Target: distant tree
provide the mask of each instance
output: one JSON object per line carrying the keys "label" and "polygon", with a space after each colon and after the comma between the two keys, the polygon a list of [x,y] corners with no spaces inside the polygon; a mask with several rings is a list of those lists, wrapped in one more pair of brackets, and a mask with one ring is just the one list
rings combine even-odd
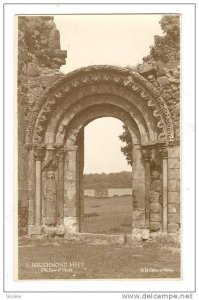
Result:
{"label": "distant tree", "polygon": [[84,188],[87,189],[100,189],[105,188],[103,189],[114,188],[127,188],[131,187],[132,183],[132,177],[131,179],[132,173],[130,172],[122,171],[124,172],[105,174],[106,173],[96,174],[85,174],[84,177]]}
{"label": "distant tree", "polygon": [[125,156],[128,163],[128,164],[132,165],[132,145],[133,147],[132,142],[131,135],[126,125],[123,125],[124,132],[120,135],[119,136],[120,140],[125,143],[126,143],[126,145],[121,147],[121,150],[122,152]]}

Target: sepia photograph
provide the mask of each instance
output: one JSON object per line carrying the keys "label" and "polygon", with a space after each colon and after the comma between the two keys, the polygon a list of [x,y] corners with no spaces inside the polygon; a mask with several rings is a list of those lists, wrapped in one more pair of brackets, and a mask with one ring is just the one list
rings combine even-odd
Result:
{"label": "sepia photograph", "polygon": [[17,280],[62,279],[181,279],[181,234],[180,167],[180,124],[181,72],[180,49],[181,16],[177,14],[109,14],[15,15],[17,88],[17,187],[18,199],[15,220],[17,228],[17,261],[15,267],[15,276]]}

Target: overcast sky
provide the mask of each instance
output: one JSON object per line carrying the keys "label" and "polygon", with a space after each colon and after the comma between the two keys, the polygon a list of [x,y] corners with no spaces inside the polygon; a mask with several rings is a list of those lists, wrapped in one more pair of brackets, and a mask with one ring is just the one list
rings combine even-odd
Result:
{"label": "overcast sky", "polygon": [[[66,65],[61,68],[62,73],[67,73],[78,68],[90,65],[99,64],[106,64],[120,66],[134,66],[142,62],[142,58],[150,53],[150,47],[154,42],[154,35],[163,35],[159,23],[162,15],[61,15],[54,18],[57,27],[60,32],[61,46],[62,50],[67,50],[67,56]],[[122,132],[122,122],[113,118],[102,118],[94,121],[87,125],[85,129],[85,166],[84,173],[119,172],[124,170],[129,171],[131,170],[120,150],[122,144],[118,137]]]}

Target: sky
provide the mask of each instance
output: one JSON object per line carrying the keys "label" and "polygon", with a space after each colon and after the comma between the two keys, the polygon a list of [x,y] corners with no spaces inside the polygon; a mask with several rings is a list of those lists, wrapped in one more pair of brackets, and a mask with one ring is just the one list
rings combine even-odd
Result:
{"label": "sky", "polygon": [[[106,64],[125,67],[134,66],[142,62],[142,58],[150,53],[150,47],[154,42],[154,35],[163,35],[159,22],[162,16],[160,15],[58,15],[53,18],[60,33],[61,50],[67,50],[66,65],[61,67],[61,71],[66,74],[76,69],[90,65],[102,64]],[[85,128],[85,162],[84,173],[105,173],[126,171],[130,171],[131,167],[127,163],[125,158],[120,149],[123,144],[118,137],[123,131],[122,127],[123,123],[119,119],[105,117],[98,119],[88,124]]]}

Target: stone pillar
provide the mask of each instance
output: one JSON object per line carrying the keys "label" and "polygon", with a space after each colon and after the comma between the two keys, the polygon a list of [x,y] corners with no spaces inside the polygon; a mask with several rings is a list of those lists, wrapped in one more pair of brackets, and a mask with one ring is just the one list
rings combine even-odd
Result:
{"label": "stone pillar", "polygon": [[83,180],[84,162],[84,127],[80,132],[78,138],[78,150],[79,148],[78,154],[78,158],[79,176],[79,220],[80,232],[82,231],[83,233],[84,219],[84,189]]}
{"label": "stone pillar", "polygon": [[28,225],[34,225],[35,223],[35,175],[36,171],[35,170],[35,166],[34,151],[32,150],[30,150],[29,155],[29,170],[28,168],[29,176],[29,200],[28,217]]}
{"label": "stone pillar", "polygon": [[78,201],[79,201],[77,193],[77,146],[71,146],[70,148],[66,148],[65,166],[64,173],[64,224],[66,227],[67,233],[74,233],[79,232],[79,226],[78,205]]}
{"label": "stone pillar", "polygon": [[143,149],[142,151],[144,160],[145,162],[145,221],[146,227],[149,227],[149,220],[150,208],[149,203],[150,185],[150,166],[151,154],[151,150],[149,149]]}
{"label": "stone pillar", "polygon": [[133,145],[132,158],[132,179],[133,201],[133,216],[132,227],[135,228],[145,228],[146,224],[145,223],[145,168],[140,144],[135,144]]}
{"label": "stone pillar", "polygon": [[64,212],[64,153],[63,149],[59,149],[58,151],[57,149],[58,167],[58,181],[57,198],[58,196],[57,205],[58,205],[57,212],[57,216],[58,224],[63,224]]}
{"label": "stone pillar", "polygon": [[159,150],[160,157],[162,158],[162,180],[163,184],[162,197],[162,230],[163,232],[167,232],[168,228],[167,226],[168,222],[168,180],[167,182],[168,178],[168,151],[166,146],[162,146]]}
{"label": "stone pillar", "polygon": [[175,233],[179,231],[180,229],[180,146],[178,145],[168,146],[168,232],[171,233]]}
{"label": "stone pillar", "polygon": [[41,222],[42,202],[42,164],[43,148],[36,148],[34,149],[35,169],[35,221],[34,225],[29,225],[29,226],[28,230],[29,234],[41,234]]}

